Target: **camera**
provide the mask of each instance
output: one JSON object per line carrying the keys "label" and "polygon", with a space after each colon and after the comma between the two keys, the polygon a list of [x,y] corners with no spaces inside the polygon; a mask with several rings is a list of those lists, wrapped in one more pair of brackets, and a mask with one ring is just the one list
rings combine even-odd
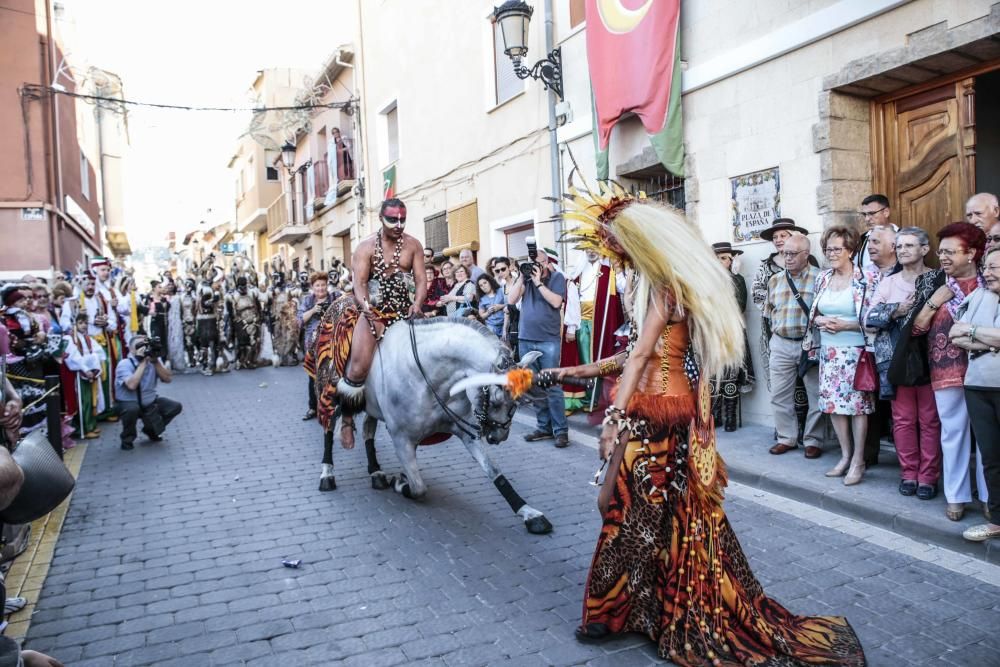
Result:
{"label": "camera", "polygon": [[537,259],[538,253],[536,240],[534,236],[530,236],[526,238],[526,243],[529,261],[530,262],[524,262],[519,264],[519,270],[526,280],[531,278],[534,266],[537,266]]}
{"label": "camera", "polygon": [[146,345],[140,345],[137,349],[137,358],[142,359],[151,358],[149,357],[159,358],[162,353],[162,341],[160,337],[154,336],[148,336]]}

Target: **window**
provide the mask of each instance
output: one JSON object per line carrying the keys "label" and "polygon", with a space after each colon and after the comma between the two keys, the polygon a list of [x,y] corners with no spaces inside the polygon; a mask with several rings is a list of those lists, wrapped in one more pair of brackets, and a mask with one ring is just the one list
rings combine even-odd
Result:
{"label": "window", "polygon": [[425,241],[424,246],[429,247],[434,249],[436,255],[440,255],[445,248],[449,247],[449,241],[447,219],[447,214],[443,211],[425,219]]}
{"label": "window", "polygon": [[268,166],[266,169],[266,180],[270,182],[275,182],[279,181],[279,176],[278,169],[272,166]]}
{"label": "window", "polygon": [[527,248],[526,239],[534,234],[534,226],[531,222],[524,224],[509,228],[504,231],[506,242],[506,256],[515,259],[522,259],[527,257]]}
{"label": "window", "polygon": [[386,165],[397,161],[399,157],[399,137],[398,114],[398,108],[396,102],[393,102],[390,108],[384,112],[386,121],[387,157]]}
{"label": "window", "polygon": [[504,43],[500,23],[494,22],[493,26],[495,85],[495,104],[500,105],[524,90],[524,83],[516,75],[512,61],[504,52]]}
{"label": "window", "polygon": [[585,21],[585,0],[569,0],[569,7],[570,29],[575,28]]}
{"label": "window", "polygon": [[90,194],[89,163],[86,157],[81,153],[80,160],[80,174],[81,192],[84,198],[89,200],[91,195]]}

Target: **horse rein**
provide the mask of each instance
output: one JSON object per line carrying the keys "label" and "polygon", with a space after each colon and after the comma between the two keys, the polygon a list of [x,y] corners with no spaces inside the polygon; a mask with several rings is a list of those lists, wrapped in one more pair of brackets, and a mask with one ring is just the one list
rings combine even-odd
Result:
{"label": "horse rein", "polygon": [[459,415],[449,408],[435,390],[426,373],[419,356],[416,341],[414,325],[413,320],[407,320],[409,331],[412,351],[415,363],[430,392],[446,415],[453,420],[461,431],[470,437],[479,438],[485,428],[509,428],[513,418],[513,410],[507,422],[503,423],[490,419],[487,413],[489,402],[489,387],[480,387],[478,404],[473,410],[478,422],[478,426]]}

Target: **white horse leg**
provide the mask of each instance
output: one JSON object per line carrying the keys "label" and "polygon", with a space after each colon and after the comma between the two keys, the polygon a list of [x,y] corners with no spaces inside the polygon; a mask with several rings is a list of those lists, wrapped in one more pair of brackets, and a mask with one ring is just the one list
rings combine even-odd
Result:
{"label": "white horse leg", "polygon": [[393,440],[397,456],[403,469],[403,473],[395,481],[394,490],[411,499],[421,499],[426,493],[427,488],[416,462],[416,443],[411,443],[399,437],[394,437]]}
{"label": "white horse leg", "polygon": [[529,506],[514,489],[496,465],[483,447],[481,439],[463,435],[461,439],[470,453],[498,489],[513,511],[522,518],[528,531],[533,534],[545,534],[551,532],[552,526],[543,513]]}

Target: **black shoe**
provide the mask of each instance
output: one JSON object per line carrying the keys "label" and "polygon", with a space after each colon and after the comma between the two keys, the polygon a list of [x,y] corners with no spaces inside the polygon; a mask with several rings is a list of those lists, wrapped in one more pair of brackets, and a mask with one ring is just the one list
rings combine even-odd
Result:
{"label": "black shoe", "polygon": [[936,497],[938,493],[937,485],[920,484],[916,490],[916,495],[919,500],[930,500]]}
{"label": "black shoe", "polygon": [[918,483],[914,480],[901,480],[898,487],[899,493],[904,496],[912,496],[916,494],[918,490]]}
{"label": "black shoe", "polygon": [[122,442],[121,445],[121,449],[124,450],[132,450],[134,449],[134,445],[130,442]]}
{"label": "black shoe", "polygon": [[302,419],[302,421],[306,421],[317,418],[317,414],[316,410],[310,408],[305,414]]}
{"label": "black shoe", "polygon": [[147,429],[143,429],[142,431],[144,435],[146,435],[148,439],[152,442],[162,442],[162,437]]}
{"label": "black shoe", "polygon": [[578,627],[574,633],[577,640],[582,643],[601,643],[610,639],[614,636],[610,631],[606,624],[600,623],[591,623],[585,626]]}
{"label": "black shoe", "polygon": [[550,432],[536,430],[524,436],[525,441],[531,442],[554,438],[554,435]]}
{"label": "black shoe", "polygon": [[567,434],[560,434],[555,437],[555,448],[563,448],[568,447],[570,443]]}

